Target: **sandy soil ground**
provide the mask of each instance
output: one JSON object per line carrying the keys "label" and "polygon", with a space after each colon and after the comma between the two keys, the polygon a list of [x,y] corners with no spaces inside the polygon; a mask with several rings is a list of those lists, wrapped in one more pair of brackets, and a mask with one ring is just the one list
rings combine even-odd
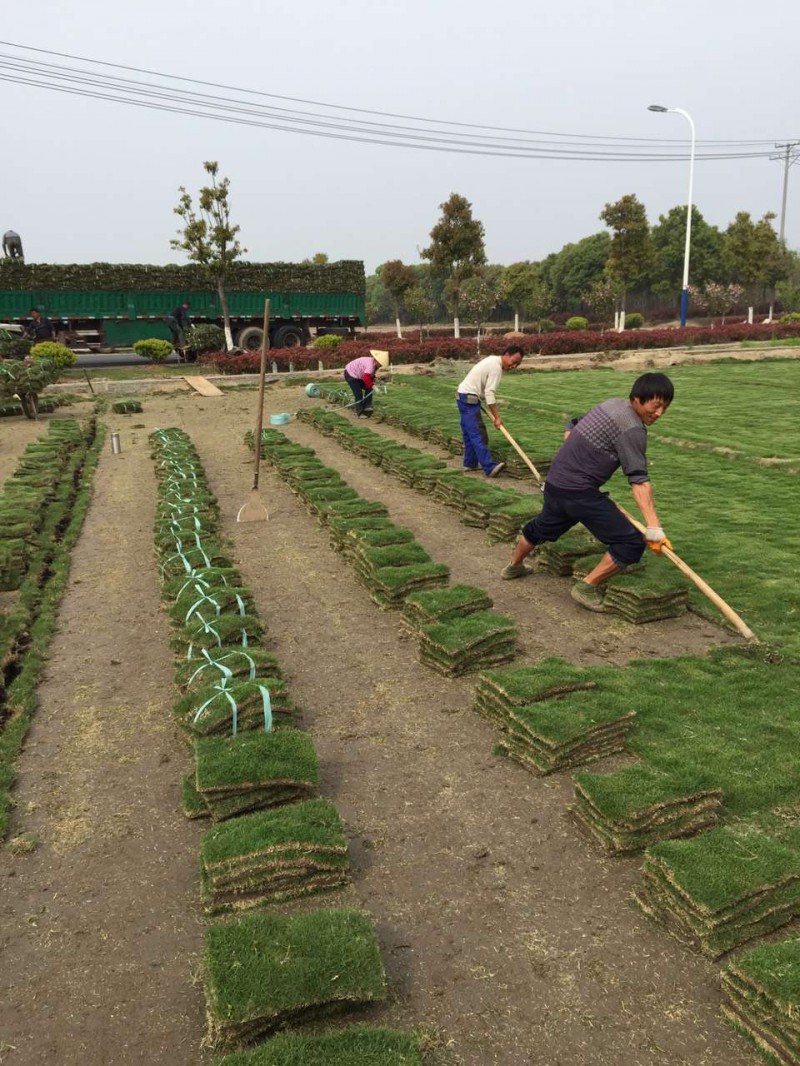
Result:
{"label": "sandy soil ground", "polygon": [[[201,827],[182,821],[178,787],[189,757],[168,721],[173,692],[167,623],[159,610],[151,528],[155,489],[145,433],[158,426],[178,425],[192,435],[225,515],[225,531],[316,744],[323,769],[323,792],[339,807],[350,836],[354,885],[320,903],[362,905],[375,919],[391,984],[390,1002],[361,1016],[386,1025],[428,1028],[444,1061],[465,1066],[565,1066],[574,1064],[740,1066],[760,1060],[718,1017],[717,967],[680,948],[640,915],[629,902],[640,862],[605,859],[574,827],[568,815],[570,776],[537,779],[493,754],[494,732],[470,710],[473,679],[445,680],[417,663],[415,643],[400,638],[396,614],[378,610],[306,510],[267,468],[261,477],[270,523],[237,527],[234,515],[249,493],[253,465],[240,440],[253,419],[254,393],[236,392],[217,399],[178,395],[147,399],[144,415],[106,418],[122,435],[122,456],[103,455],[90,514],[77,551],[37,717],[21,761],[13,832],[35,834],[41,843],[31,854],[0,851],[0,1063],[197,1063],[202,1032],[202,992],[192,980],[203,939],[195,876]],[[298,422],[288,435],[311,445],[363,495],[386,502],[395,521],[411,528],[435,560],[449,563],[454,579],[482,585],[521,625],[524,662],[557,653],[585,663],[700,651],[730,636],[695,616],[644,628],[585,614],[569,600],[566,581],[543,576],[508,584],[498,579],[509,548],[488,545],[484,532],[461,527],[454,512],[418,495]],[[268,390],[268,412],[293,410],[306,401],[300,389]]]}

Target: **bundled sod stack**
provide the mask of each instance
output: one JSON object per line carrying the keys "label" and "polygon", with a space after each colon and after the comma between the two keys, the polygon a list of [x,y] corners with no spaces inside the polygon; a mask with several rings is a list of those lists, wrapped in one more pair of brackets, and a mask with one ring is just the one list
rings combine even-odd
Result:
{"label": "bundled sod stack", "polygon": [[458,676],[512,660],[516,654],[517,629],[512,619],[491,610],[484,610],[447,621],[420,627],[420,660],[439,673],[449,677]]}
{"label": "bundled sod stack", "polygon": [[637,901],[644,911],[664,926],[676,938],[714,959],[753,938],[773,931],[800,916],[800,852],[753,828],[720,827],[696,839],[667,841],[650,847],[645,856],[644,883],[636,893]]}
{"label": "bundled sod stack", "polygon": [[608,775],[581,773],[575,774],[575,803],[571,809],[578,822],[611,854],[634,853],[658,842],[694,834],[714,827],[721,807],[721,792],[717,789],[703,787],[701,783],[679,780],[655,768],[643,765],[630,767]]}
{"label": "bundled sod stack", "polygon": [[215,1066],[424,1066],[419,1040],[414,1036],[390,1030],[358,1026],[319,1036],[291,1034],[279,1034],[255,1049],[233,1053],[216,1062]]}
{"label": "bundled sod stack", "polygon": [[616,693],[603,691],[599,680],[609,671],[581,669],[559,659],[549,659],[534,667],[482,673],[475,691],[475,707],[479,714],[500,727],[502,733],[498,746],[501,751],[539,776],[586,764],[625,750],[627,739],[635,717],[635,710],[622,708]]}
{"label": "bundled sod stack", "polygon": [[763,944],[740,955],[722,971],[722,988],[729,1000],[721,1006],[722,1014],[770,1061],[786,1066],[796,1066],[800,1061],[800,939],[794,938],[780,942]]}
{"label": "bundled sod stack", "polygon": [[252,680],[247,677],[231,678],[224,674],[222,677],[187,693],[175,704],[174,713],[180,725],[190,734],[197,737],[230,734],[234,736],[241,731],[271,729],[296,724],[299,712],[290,700],[286,683],[279,677],[256,676]]}
{"label": "bundled sod stack", "polygon": [[121,414],[142,413],[143,408],[141,402],[133,400],[125,400],[112,403],[112,412]]}
{"label": "bundled sod stack", "polygon": [[336,809],[325,800],[317,799],[251,814],[221,823],[206,834],[201,845],[201,866],[206,907],[213,913],[244,910],[340,887],[348,882],[347,840]]}
{"label": "bundled sod stack", "polygon": [[[249,731],[234,737],[229,735],[199,738],[195,747],[196,772],[194,781],[189,784],[215,820],[221,820],[245,813],[313,797],[319,788],[319,768],[312,741],[307,734],[295,729],[281,729],[273,732]],[[187,798],[193,794],[187,785]]]}
{"label": "bundled sod stack", "polygon": [[281,1026],[386,998],[386,982],[375,934],[369,919],[356,911],[344,909],[322,909],[291,917],[255,914],[212,926],[207,932],[204,959],[204,970],[209,1042],[216,1045],[250,1043]]}

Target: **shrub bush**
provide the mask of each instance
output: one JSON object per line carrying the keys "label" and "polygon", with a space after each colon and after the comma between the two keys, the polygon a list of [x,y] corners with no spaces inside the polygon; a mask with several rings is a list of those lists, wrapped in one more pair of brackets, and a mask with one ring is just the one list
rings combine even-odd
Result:
{"label": "shrub bush", "polygon": [[35,418],[37,410],[36,400],[40,392],[49,384],[56,381],[58,377],[58,367],[49,359],[41,358],[29,364],[21,362],[6,362],[0,365],[0,401],[9,400],[15,395],[19,396],[23,412],[29,418]]}
{"label": "shrub bush", "polygon": [[326,334],[315,338],[312,346],[316,349],[334,349],[339,347],[343,340],[342,336],[333,334]]}
{"label": "shrub bush", "polygon": [[779,321],[783,324],[800,323],[800,312],[790,312],[782,315]]}
{"label": "shrub bush", "polygon": [[134,343],[133,348],[137,355],[145,359],[148,359],[154,362],[162,362],[166,360],[173,351],[173,345],[168,341],[156,338],[140,340]]}
{"label": "shrub bush", "polygon": [[556,323],[551,319],[545,318],[538,321],[538,332],[553,332],[556,328]]}
{"label": "shrub bush", "polygon": [[576,331],[580,330],[584,331],[588,329],[589,322],[585,317],[579,316],[573,316],[568,318],[565,324],[566,330]]}
{"label": "shrub bush", "polygon": [[633,312],[626,315],[625,322],[625,327],[629,329],[639,329],[643,326],[644,320],[643,315],[637,312]]}
{"label": "shrub bush", "polygon": [[210,323],[191,326],[186,335],[187,345],[190,349],[200,354],[212,351],[216,352],[225,348],[225,337],[223,329],[216,325]]}
{"label": "shrub bush", "polygon": [[76,363],[77,358],[74,352],[64,345],[51,341],[45,341],[34,345],[30,349],[31,358],[35,360],[47,360],[51,362],[59,369],[72,366]]}
{"label": "shrub bush", "polygon": [[30,352],[32,342],[26,338],[0,330],[0,358],[13,359],[24,359]]}

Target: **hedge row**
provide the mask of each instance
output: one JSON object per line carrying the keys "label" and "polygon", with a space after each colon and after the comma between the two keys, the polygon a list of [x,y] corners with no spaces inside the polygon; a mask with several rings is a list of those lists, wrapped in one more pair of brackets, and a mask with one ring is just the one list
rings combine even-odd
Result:
{"label": "hedge row", "polygon": [[[98,263],[84,264],[20,264],[14,261],[0,262],[0,290],[174,290],[187,291],[214,288],[215,284],[200,265],[164,265]],[[230,291],[323,293],[328,292],[353,292],[363,296],[365,289],[365,278],[363,261],[343,260],[329,264],[255,263],[244,262],[234,263],[228,271],[226,286]]]}

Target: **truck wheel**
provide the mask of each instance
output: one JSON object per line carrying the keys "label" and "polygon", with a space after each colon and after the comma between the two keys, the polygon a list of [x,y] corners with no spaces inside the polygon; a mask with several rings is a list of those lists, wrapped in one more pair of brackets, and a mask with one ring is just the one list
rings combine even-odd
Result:
{"label": "truck wheel", "polygon": [[248,351],[259,351],[262,345],[263,331],[261,328],[254,326],[244,328],[240,331],[236,339],[237,345],[241,348]]}
{"label": "truck wheel", "polygon": [[279,348],[290,348],[305,345],[305,332],[301,326],[285,325],[276,330],[274,338],[274,347]]}

